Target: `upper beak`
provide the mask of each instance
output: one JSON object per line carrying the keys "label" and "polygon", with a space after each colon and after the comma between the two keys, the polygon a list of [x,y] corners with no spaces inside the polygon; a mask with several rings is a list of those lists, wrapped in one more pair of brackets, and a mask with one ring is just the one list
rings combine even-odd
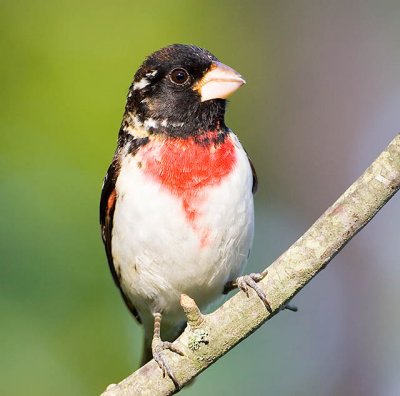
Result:
{"label": "upper beak", "polygon": [[197,90],[200,95],[202,102],[213,99],[225,99],[233,93],[245,83],[245,81],[240,74],[228,66],[219,62],[212,62],[210,69],[203,77],[192,89]]}

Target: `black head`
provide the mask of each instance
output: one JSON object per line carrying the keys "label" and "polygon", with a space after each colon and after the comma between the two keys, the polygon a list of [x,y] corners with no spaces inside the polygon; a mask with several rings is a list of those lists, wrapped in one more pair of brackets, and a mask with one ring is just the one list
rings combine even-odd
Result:
{"label": "black head", "polygon": [[225,98],[241,86],[244,82],[240,75],[232,69],[220,63],[217,58],[208,51],[191,45],[174,44],[155,52],[146,59],[135,75],[134,80],[129,90],[126,108],[125,123],[134,124],[130,127],[139,126],[150,133],[166,133],[170,135],[191,136],[206,130],[224,127]]}

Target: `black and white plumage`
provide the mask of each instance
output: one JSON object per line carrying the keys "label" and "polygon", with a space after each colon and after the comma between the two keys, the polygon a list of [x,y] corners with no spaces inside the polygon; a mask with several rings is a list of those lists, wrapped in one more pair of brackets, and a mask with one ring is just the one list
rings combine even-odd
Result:
{"label": "black and white plumage", "polygon": [[[241,76],[231,68],[220,63],[217,58],[207,51],[197,47],[177,44],[159,50],[146,59],[135,75],[134,80],[129,90],[126,107],[119,135],[117,149],[104,181],[100,206],[100,217],[102,236],[113,277],[129,309],[145,329],[143,364],[153,356],[177,386],[176,380],[161,352],[165,348],[174,350],[170,343],[161,341],[159,327],[161,321],[161,335],[164,340],[173,341],[181,332],[185,324],[185,316],[179,304],[180,295],[184,293],[192,297],[203,310],[221,296],[225,287],[241,275],[247,261],[252,244],[254,228],[253,194],[257,185],[255,171],[239,141],[224,121],[226,97],[238,89],[244,82]],[[260,295],[268,307],[265,296]]]}

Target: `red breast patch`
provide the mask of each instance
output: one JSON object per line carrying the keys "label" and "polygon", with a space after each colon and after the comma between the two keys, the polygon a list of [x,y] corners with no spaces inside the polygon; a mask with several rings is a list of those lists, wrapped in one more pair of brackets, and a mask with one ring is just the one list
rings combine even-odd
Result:
{"label": "red breast patch", "polygon": [[[236,162],[235,146],[229,136],[221,143],[212,143],[212,138],[216,136],[216,132],[208,132],[202,138],[207,139],[211,143],[200,143],[193,138],[182,139],[178,138],[170,138],[163,140],[154,140],[143,148],[143,169],[145,173],[155,179],[173,194],[180,197],[187,220],[193,223],[199,213],[197,209],[202,200],[200,192],[203,188],[219,184],[232,170]],[[207,237],[202,235],[201,240],[205,243]]]}

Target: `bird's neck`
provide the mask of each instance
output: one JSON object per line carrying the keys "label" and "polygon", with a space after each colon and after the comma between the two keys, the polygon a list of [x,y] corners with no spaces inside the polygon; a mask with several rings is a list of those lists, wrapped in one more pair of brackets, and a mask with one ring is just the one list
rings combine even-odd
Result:
{"label": "bird's neck", "polygon": [[165,111],[159,112],[150,109],[148,103],[143,107],[127,106],[120,129],[140,137],[159,134],[173,137],[186,138],[199,136],[205,132],[214,131],[228,131],[224,121],[226,101],[218,99],[205,102],[199,102],[192,105],[187,112],[181,114],[182,108],[176,112]]}

